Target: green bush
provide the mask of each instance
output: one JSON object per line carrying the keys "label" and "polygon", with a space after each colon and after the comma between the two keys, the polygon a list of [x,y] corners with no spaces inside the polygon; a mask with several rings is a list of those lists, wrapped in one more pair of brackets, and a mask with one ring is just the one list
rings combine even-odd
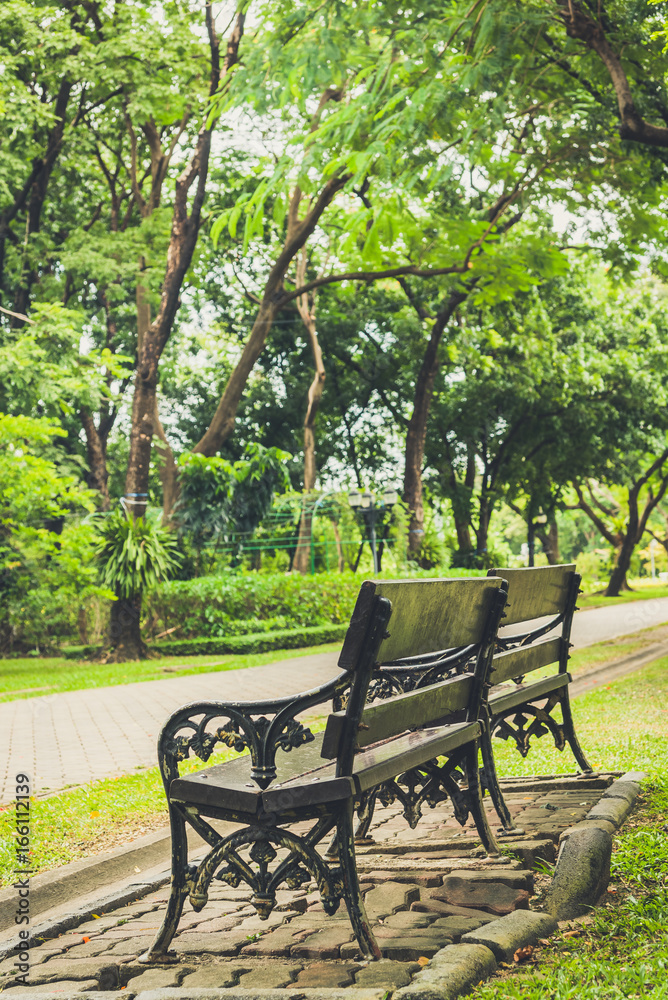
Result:
{"label": "green bush", "polygon": [[333,625],[326,625],[296,629],[283,629],[270,632],[262,632],[222,639],[218,638],[171,641],[163,641],[152,644],[151,649],[159,652],[163,655],[196,655],[258,653],[278,649],[293,649],[339,641],[345,636],[347,624]]}
{"label": "green bush", "polygon": [[[233,573],[228,571],[224,574],[163,583],[147,594],[144,607],[146,616],[145,635],[157,637],[171,630],[175,638],[226,638],[282,630],[300,629],[331,624],[348,624],[359,588],[364,578],[362,574],[330,572],[305,576],[282,573]],[[446,571],[448,576],[466,577],[485,573],[462,569]],[[435,572],[419,571],[410,574],[416,577],[436,576]]]}
{"label": "green bush", "polygon": [[157,587],[146,596],[145,607],[147,618],[146,635],[158,635],[176,627],[179,639],[228,637],[260,632],[302,628],[328,624],[339,624],[348,622],[362,578],[351,573],[332,573],[303,577],[297,574],[271,573],[227,573],[221,575],[201,577],[186,581],[169,581]]}

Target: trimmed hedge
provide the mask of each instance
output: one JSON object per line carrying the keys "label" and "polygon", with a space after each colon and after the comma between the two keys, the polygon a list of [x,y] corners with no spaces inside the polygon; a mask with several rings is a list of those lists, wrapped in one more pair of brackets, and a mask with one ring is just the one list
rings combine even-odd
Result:
{"label": "trimmed hedge", "polygon": [[[220,638],[230,642],[233,638],[267,632],[302,630],[315,626],[348,623],[364,576],[350,572],[326,572],[305,576],[295,573],[226,573],[182,581],[169,581],[158,586],[144,597],[144,635],[151,636],[178,629],[179,640],[207,638]],[[484,571],[450,569],[441,574],[450,577],[467,577],[484,575]],[[418,571],[409,573],[412,578],[426,578],[438,575],[434,572]]]}
{"label": "trimmed hedge", "polygon": [[[156,642],[150,645],[150,649],[164,656],[173,656],[258,653],[274,650],[303,648],[342,640],[347,630],[347,624],[337,624],[293,629],[286,629],[226,638],[210,638],[164,641]],[[101,650],[99,646],[79,646],[66,648],[63,652],[67,659],[82,659],[98,655]]]}
{"label": "trimmed hedge", "polygon": [[144,597],[145,634],[156,635],[178,627],[178,639],[220,638],[227,641],[237,637],[335,624],[347,624],[363,577],[351,573],[323,573],[311,576],[282,573],[228,573],[182,581],[171,581],[161,584]]}

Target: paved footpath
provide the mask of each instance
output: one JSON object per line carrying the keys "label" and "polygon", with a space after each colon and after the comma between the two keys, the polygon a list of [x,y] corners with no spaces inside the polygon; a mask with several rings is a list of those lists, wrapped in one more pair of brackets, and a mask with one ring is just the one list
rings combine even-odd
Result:
{"label": "paved footpath", "polygon": [[[155,764],[157,736],[167,717],[181,705],[200,700],[248,700],[281,697],[323,684],[337,673],[336,651],[288,659],[275,664],[238,670],[194,675],[50,695],[0,704],[0,806],[14,798],[16,774],[23,771],[31,777],[33,794],[40,795],[94,780],[128,773]],[[668,621],[668,598],[658,598],[585,611],[575,617],[572,638],[577,648]]]}

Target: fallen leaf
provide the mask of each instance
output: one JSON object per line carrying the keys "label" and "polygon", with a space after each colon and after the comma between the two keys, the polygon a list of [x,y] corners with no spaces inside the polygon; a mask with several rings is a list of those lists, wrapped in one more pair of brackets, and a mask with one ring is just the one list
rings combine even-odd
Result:
{"label": "fallen leaf", "polygon": [[420,956],[417,961],[420,966],[423,967],[429,964],[430,959],[424,956]]}
{"label": "fallen leaf", "polygon": [[563,936],[565,938],[571,938],[580,936],[581,932],[580,930],[574,929],[576,930],[571,930],[564,933]]}
{"label": "fallen leaf", "polygon": [[532,957],[534,950],[534,945],[527,945],[516,950],[513,956],[513,961],[518,964],[522,962],[527,961]]}

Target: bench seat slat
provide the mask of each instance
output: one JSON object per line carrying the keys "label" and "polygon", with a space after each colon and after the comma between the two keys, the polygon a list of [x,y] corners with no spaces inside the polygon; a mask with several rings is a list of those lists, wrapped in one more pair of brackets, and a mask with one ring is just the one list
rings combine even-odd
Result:
{"label": "bench seat slat", "polygon": [[267,812],[283,812],[302,806],[334,801],[358,795],[435,757],[451,752],[480,735],[480,724],[475,722],[408,732],[356,754],[353,777],[336,777],[336,762],[323,763],[318,747],[314,743],[285,755],[278,765],[277,780],[263,792],[258,786],[249,787],[249,757],[241,757],[174,781],[170,788],[170,800],[219,809],[228,808],[255,816],[260,808]]}
{"label": "bench seat slat", "polygon": [[[256,815],[263,790],[250,778],[251,758],[246,754],[175,780],[170,785],[169,798],[182,802],[193,802],[203,805],[228,805],[233,808]],[[276,756],[276,782],[282,782],[293,776],[321,767],[322,761],[320,754],[323,734],[318,733],[312,742],[287,752],[279,752]],[[224,804],[220,793],[225,788]]]}
{"label": "bench seat slat", "polygon": [[499,653],[494,656],[490,676],[491,685],[495,685],[559,661],[562,645],[561,637],[557,637],[544,642]]}
{"label": "bench seat slat", "polygon": [[383,782],[419,766],[434,757],[449,753],[479,736],[481,727],[478,722],[457,724],[431,729],[423,729],[418,732],[409,732],[368,749],[356,757],[353,775],[359,794]]}
{"label": "bench seat slat", "polygon": [[522,704],[530,704],[544,696],[548,695],[553,691],[568,685],[572,679],[570,673],[564,672],[527,685],[517,685],[508,692],[508,687],[500,688],[498,692],[492,691],[489,701],[489,705],[493,715],[498,715]]}
{"label": "bench seat slat", "polygon": [[[355,756],[353,774],[356,794],[360,794],[413,768],[418,767],[435,757],[449,753],[480,735],[480,724],[475,722],[456,724],[437,728],[405,733],[362,751]],[[312,796],[328,783],[335,773],[336,763],[332,762],[304,776],[298,775],[282,783],[280,787],[273,785],[263,793],[263,806],[269,812],[292,808],[312,801]]]}

